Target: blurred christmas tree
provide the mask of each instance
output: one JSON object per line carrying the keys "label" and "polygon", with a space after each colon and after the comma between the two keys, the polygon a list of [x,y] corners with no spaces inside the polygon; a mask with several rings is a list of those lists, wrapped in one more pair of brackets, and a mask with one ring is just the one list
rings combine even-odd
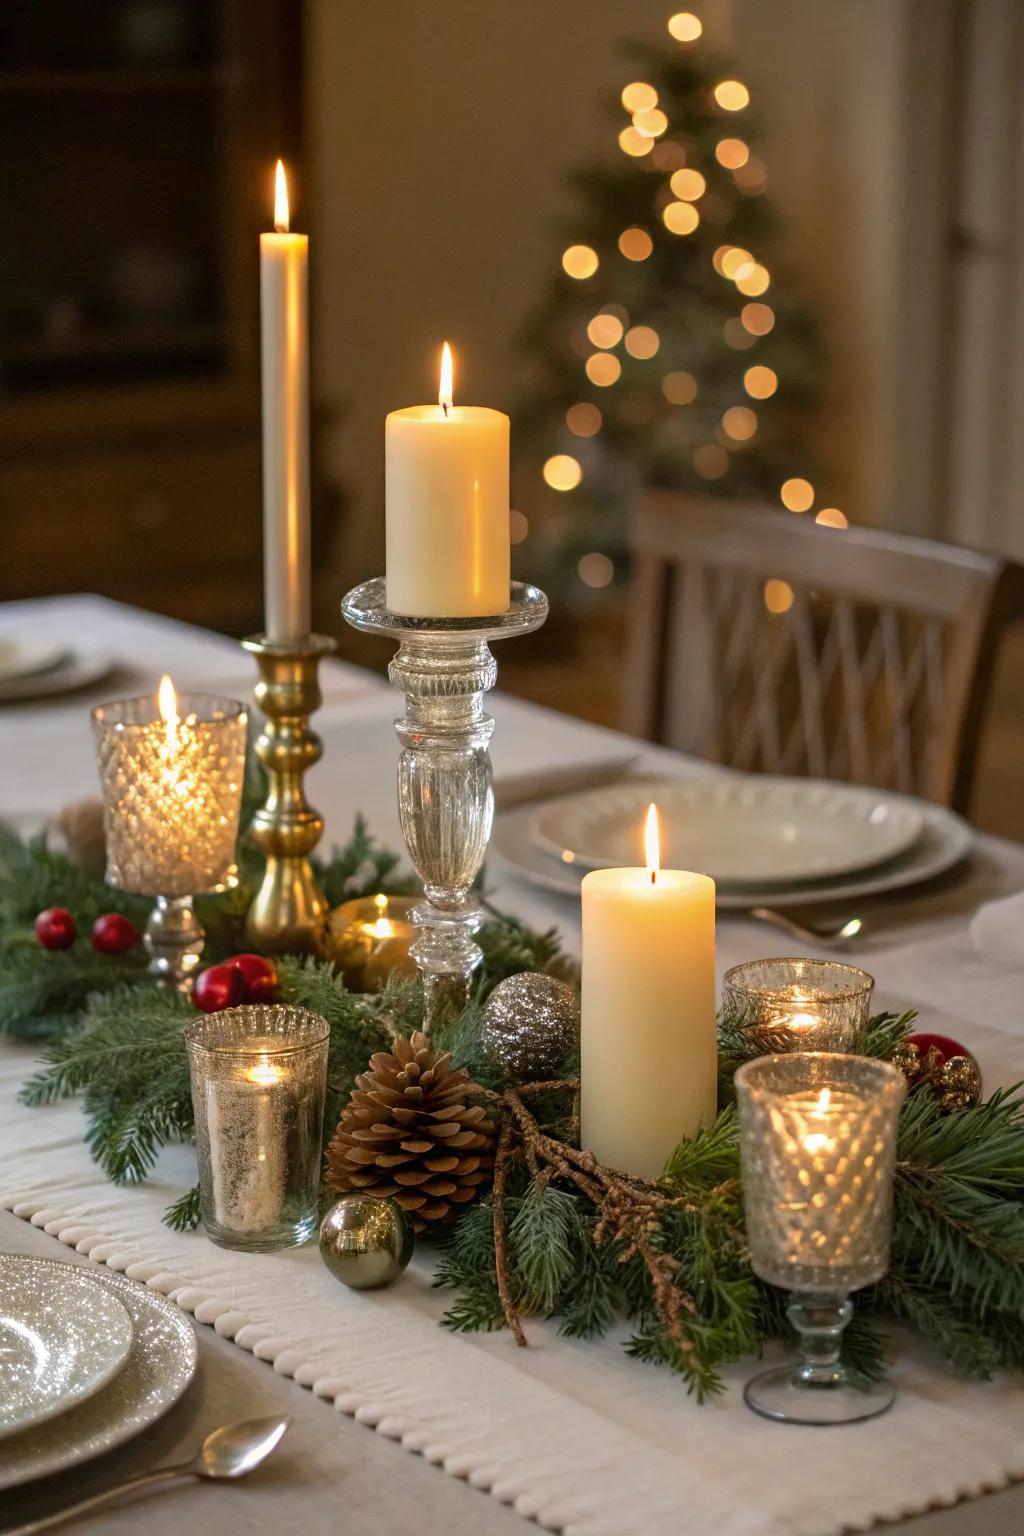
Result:
{"label": "blurred christmas tree", "polygon": [[[772,229],[764,166],[757,155],[747,87],[704,47],[700,18],[682,11],[668,19],[669,48],[630,47],[638,72],[614,106],[619,152],[614,159],[582,168],[570,178],[580,205],[550,293],[529,322],[524,340],[536,364],[535,387],[515,418],[519,485],[531,506],[539,506],[534,487],[541,476],[551,490],[531,530],[522,514],[513,514],[513,539],[529,538],[530,577],[578,598],[624,575],[628,566],[628,506],[638,485],[649,484],[735,496],[755,494],[802,513],[816,505],[805,453],[797,449],[801,412],[813,396],[819,362],[812,324],[799,305],[783,293],[764,260]],[[837,508],[818,510],[818,521],[841,528],[847,521]]]}

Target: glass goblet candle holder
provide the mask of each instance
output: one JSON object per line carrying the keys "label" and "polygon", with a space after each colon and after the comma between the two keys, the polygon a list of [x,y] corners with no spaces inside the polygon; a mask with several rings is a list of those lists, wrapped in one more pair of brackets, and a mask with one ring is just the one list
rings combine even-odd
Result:
{"label": "glass goblet candle holder", "polygon": [[211,695],[184,693],[178,697],[166,679],[157,698],[146,696],[108,703],[92,711],[93,733],[104,800],[108,883],[156,900],[145,935],[154,976],[185,990],[198,963],[205,935],[192,907],[194,894],[226,889],[237,881],[236,844],[245,765],[246,715],[241,703]]}
{"label": "glass goblet candle holder", "polygon": [[190,1069],[199,1171],[201,1218],[211,1241],[226,1248],[265,1252],[305,1243],[317,1230],[322,1127],[326,1084],[329,1025],[319,1014],[280,1005],[249,1005],[198,1017],[186,1026],[185,1037]]}
{"label": "glass goblet candle holder", "polygon": [[764,1281],[794,1293],[787,1313],[800,1339],[798,1363],[761,1374],[746,1384],[745,1401],[765,1418],[809,1424],[845,1423],[875,1416],[890,1407],[895,1394],[887,1382],[862,1383],[851,1376],[840,1360],[842,1332],[853,1312],[848,1294],[880,1279],[888,1268],[897,1123],[907,1084],[901,1072],[880,1060],[837,1053],[793,1053],[764,1056],[741,1067],[735,1076],[739,1112],[744,1206],[752,1268]]}
{"label": "glass goblet candle holder", "polygon": [[772,1053],[791,1051],[850,1051],[868,1020],[874,981],[866,972],[842,962],[809,958],[758,959],[730,968],[723,977],[722,998],[724,1012],[738,1027],[763,1041],[767,1035]]}

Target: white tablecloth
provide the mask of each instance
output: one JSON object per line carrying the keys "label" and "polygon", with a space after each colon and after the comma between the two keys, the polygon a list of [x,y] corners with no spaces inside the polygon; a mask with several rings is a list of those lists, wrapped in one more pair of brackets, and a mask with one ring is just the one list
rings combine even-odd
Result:
{"label": "white tablecloth", "polygon": [[[81,1112],[74,1102],[31,1112],[16,1105],[16,1090],[32,1064],[28,1046],[0,1045],[0,1202],[99,1261],[125,1269],[355,1417],[551,1528],[585,1536],[688,1530],[725,1536],[822,1536],[981,1493],[1024,1475],[1024,1399],[1017,1381],[963,1384],[903,1345],[892,1372],[901,1395],[894,1412],[878,1422],[828,1433],[764,1423],[741,1407],[740,1388],[750,1363],[730,1370],[727,1394],[699,1409],[672,1376],[627,1360],[619,1347],[627,1331],[591,1344],[561,1340],[552,1327],[532,1324],[530,1350],[517,1350],[507,1335],[460,1338],[433,1326],[446,1300],[430,1289],[428,1265],[418,1262],[398,1287],[363,1296],[337,1287],[310,1248],[271,1256],[233,1255],[211,1247],[200,1233],[176,1236],[160,1224],[161,1209],[195,1176],[191,1149],[170,1148],[148,1186],[117,1191],[98,1176],[81,1144]],[[879,1004],[920,1006],[928,1025],[970,1040],[991,1087],[1024,1075],[1024,1039],[1019,1003],[1024,967],[984,963],[971,948],[966,925],[979,897],[1024,886],[1024,848],[984,839],[974,873],[962,886],[904,909],[909,919],[858,953],[879,981]],[[357,808],[385,840],[399,840],[392,785],[394,699],[381,682],[333,663],[318,724],[327,750],[309,785],[335,839],[343,838]],[[89,598],[19,607],[28,624],[63,632],[67,624],[136,667],[140,692],[168,669],[182,685],[248,689],[251,668],[231,644]],[[95,776],[84,705],[8,710],[1,717],[0,812],[35,816],[90,790]],[[498,777],[610,753],[623,739],[498,695],[494,758]],[[495,898],[534,922],[559,922],[573,945],[579,940],[575,904],[501,877]],[[719,927],[719,963],[791,948],[747,921],[727,919]]]}

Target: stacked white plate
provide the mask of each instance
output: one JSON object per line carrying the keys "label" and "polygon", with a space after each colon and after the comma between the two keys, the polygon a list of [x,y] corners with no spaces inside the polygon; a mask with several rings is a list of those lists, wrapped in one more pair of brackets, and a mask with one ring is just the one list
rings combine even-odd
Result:
{"label": "stacked white plate", "polygon": [[37,640],[7,631],[0,631],[0,704],[7,702],[20,702],[67,693],[97,681],[110,671],[110,658],[97,652],[42,639]]}
{"label": "stacked white plate", "polygon": [[806,905],[812,902],[855,898],[918,884],[946,871],[966,855],[972,841],[969,827],[951,811],[905,795],[860,786],[805,779],[724,773],[697,779],[634,779],[512,810],[497,819],[492,845],[507,865],[531,881],[568,894],[578,894],[581,877],[591,869],[643,864],[643,824],[649,802],[658,804],[664,866],[702,871],[716,879],[719,906],[728,909]]}
{"label": "stacked white plate", "polygon": [[181,1396],[195,1372],[197,1348],[194,1330],[175,1304],[118,1274],[52,1260],[0,1255],[0,1490],[62,1469],[111,1449],[155,1421]]}

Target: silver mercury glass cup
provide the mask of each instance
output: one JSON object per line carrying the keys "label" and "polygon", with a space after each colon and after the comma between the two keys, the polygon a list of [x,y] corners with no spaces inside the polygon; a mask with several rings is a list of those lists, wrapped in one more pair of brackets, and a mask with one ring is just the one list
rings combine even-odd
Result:
{"label": "silver mercury glass cup", "polygon": [[791,1053],[760,1057],[743,1065],[735,1075],[740,1125],[743,1197],[752,1268],[764,1281],[793,1293],[787,1315],[798,1335],[800,1356],[796,1364],[764,1372],[746,1383],[747,1406],[769,1419],[815,1425],[846,1423],[874,1417],[892,1406],[894,1391],[886,1381],[858,1382],[841,1362],[841,1335],[853,1312],[849,1293],[879,1281],[888,1269],[898,1115],[907,1090],[902,1072],[880,1060],[833,1053]]}
{"label": "silver mercury glass cup", "polygon": [[483,696],[497,681],[497,666],[488,642],[529,633],[542,625],[548,615],[547,597],[536,587],[513,581],[508,610],[494,617],[426,618],[398,615],[387,608],[383,577],[354,588],[342,602],[342,615],[355,629],[392,636],[400,646],[389,667],[390,682],[405,693],[406,713],[395,725],[402,744],[398,774],[398,808],[405,842],[428,899],[411,913],[420,931],[410,950],[422,977],[425,997],[424,1030],[467,1003],[471,978],[483,956],[475,937],[484,915],[471,893],[489,843],[493,814],[493,793],[489,743],[495,723],[483,710]]}

